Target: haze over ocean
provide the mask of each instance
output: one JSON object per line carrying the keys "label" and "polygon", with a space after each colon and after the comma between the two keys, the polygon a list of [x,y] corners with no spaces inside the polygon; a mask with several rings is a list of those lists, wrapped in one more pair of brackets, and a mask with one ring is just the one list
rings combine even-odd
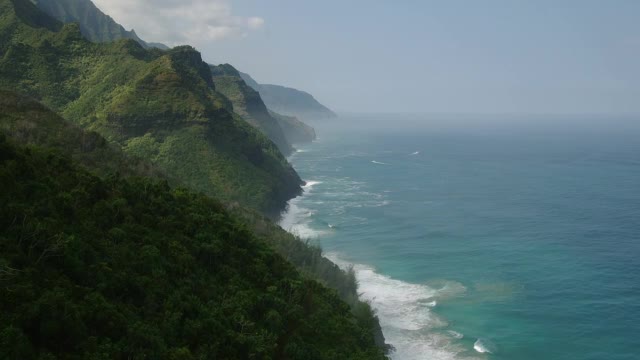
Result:
{"label": "haze over ocean", "polygon": [[629,360],[638,358],[640,324],[640,128],[635,118],[552,117],[491,117],[420,115],[350,115],[337,120],[335,125],[317,127],[319,140],[303,147],[290,159],[296,169],[308,183],[305,194],[292,202],[281,223],[284,228],[319,242],[328,256],[343,267],[354,264],[363,297],[370,300],[378,312],[387,341],[397,348],[393,359],[488,359]]}

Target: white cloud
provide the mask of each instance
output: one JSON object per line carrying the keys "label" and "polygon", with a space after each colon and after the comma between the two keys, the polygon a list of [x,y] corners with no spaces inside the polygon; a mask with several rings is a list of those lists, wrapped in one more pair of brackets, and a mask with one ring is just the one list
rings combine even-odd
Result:
{"label": "white cloud", "polygon": [[261,29],[266,21],[260,17],[241,17],[233,14],[230,0],[94,0],[94,2],[101,10],[128,29],[133,28],[143,40],[150,41],[164,42],[170,45],[185,44],[198,44],[204,42],[236,37],[240,38],[247,35],[249,31],[255,31]]}

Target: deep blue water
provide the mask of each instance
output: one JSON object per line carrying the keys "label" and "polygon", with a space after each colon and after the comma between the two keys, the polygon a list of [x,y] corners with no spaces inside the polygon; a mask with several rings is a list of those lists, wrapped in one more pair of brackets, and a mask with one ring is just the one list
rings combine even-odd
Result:
{"label": "deep blue water", "polygon": [[640,119],[574,118],[465,118],[429,116],[360,115],[341,118],[335,125],[317,127],[319,141],[302,147],[290,160],[308,184],[304,195],[292,201],[281,226],[302,236],[317,239],[329,257],[342,266],[355,265],[362,295],[377,309],[387,341],[396,347],[393,359],[568,359],[640,360],[640,125]]}

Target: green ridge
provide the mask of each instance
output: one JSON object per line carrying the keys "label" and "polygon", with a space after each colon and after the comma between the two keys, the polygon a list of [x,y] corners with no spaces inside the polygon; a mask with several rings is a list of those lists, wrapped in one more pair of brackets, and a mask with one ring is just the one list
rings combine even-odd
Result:
{"label": "green ridge", "polygon": [[233,113],[230,101],[215,90],[209,66],[202,61],[199,53],[190,47],[179,47],[168,51],[146,50],[132,40],[122,40],[107,44],[95,44],[84,39],[75,23],[62,26],[48,17],[27,0],[0,0],[0,38],[7,40],[0,43],[0,88],[11,89],[35,98],[82,127],[98,132],[131,154],[149,160],[190,187],[229,202],[235,201],[275,216],[283,207],[286,201],[300,192],[301,180],[272,142]]}
{"label": "green ridge", "polygon": [[224,64],[216,66],[210,65],[210,67],[216,89],[231,101],[233,107],[233,111],[238,114],[249,123],[259,129],[277,145],[282,153],[286,155],[290,154],[293,150],[290,143],[288,142],[278,121],[272,117],[263,102],[258,92],[247,86],[240,76],[237,70],[228,64]]}

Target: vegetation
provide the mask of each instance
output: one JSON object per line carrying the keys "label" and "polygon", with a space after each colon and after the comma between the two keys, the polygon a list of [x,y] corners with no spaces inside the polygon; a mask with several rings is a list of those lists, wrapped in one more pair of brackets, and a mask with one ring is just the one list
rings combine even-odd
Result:
{"label": "vegetation", "polygon": [[169,176],[146,161],[125,155],[97,133],[92,131],[84,131],[78,127],[66,121],[41,104],[33,100],[8,91],[0,90],[0,131],[18,143],[24,145],[35,145],[48,148],[54,148],[62,151],[74,160],[100,175],[118,173],[124,176],[145,176],[157,178],[165,178]]}
{"label": "vegetation", "polygon": [[240,73],[245,83],[260,93],[261,98],[269,109],[281,114],[292,116],[305,120],[310,120],[332,118],[336,117],[336,114],[325,106],[321,104],[310,94],[306,92],[278,85],[262,84],[257,83],[251,76],[245,73]]}
{"label": "vegetation", "polygon": [[0,302],[0,359],[198,359],[213,358],[236,359],[384,359],[381,350],[375,346],[372,331],[361,325],[334,292],[303,276],[225,211],[218,202],[183,189],[171,189],[165,181],[135,177],[123,178],[116,175],[100,178],[79,167],[72,158],[48,149],[18,146],[0,135],[0,186],[13,191],[0,193]]}
{"label": "vegetation", "polygon": [[62,25],[39,10],[27,0],[0,0],[0,88],[11,89],[33,97],[82,127],[99,133],[129,153],[148,160],[190,187],[229,202],[237,202],[275,216],[283,207],[286,201],[300,192],[301,180],[274,144],[267,138],[233,113],[231,104],[227,98],[215,91],[209,66],[202,61],[199,53],[190,47],[179,47],[168,51],[146,50],[132,40],[122,40],[107,44],[94,44],[83,38],[76,24]]}
{"label": "vegetation", "polygon": [[64,23],[76,22],[79,23],[82,34],[89,40],[93,42],[110,42],[121,39],[130,39],[134,40],[146,48],[152,48],[169,49],[165,45],[157,43],[148,43],[139,38],[134,31],[127,31],[119,24],[115,22],[112,18],[101,11],[89,0],[37,0],[34,1],[39,8],[53,17]]}
{"label": "vegetation", "polygon": [[[357,285],[353,273],[346,273],[323,257],[320,249],[300,241],[263,216],[278,213],[286,200],[298,193],[300,180],[273,143],[232,111],[236,104],[215,89],[211,70],[191,47],[179,47],[170,51],[146,50],[130,39],[108,44],[93,44],[83,39],[76,24],[63,25],[38,10],[28,0],[0,0],[0,87],[13,89],[43,101],[47,106],[8,91],[0,92],[0,186],[13,192],[0,194],[4,208],[0,210],[0,358],[291,358],[381,358],[384,340],[377,320],[370,307],[357,299]],[[68,321],[80,326],[60,343],[53,334],[68,327]],[[203,252],[209,255],[209,265],[203,269],[198,257]],[[180,187],[184,186],[219,199],[213,200]],[[52,110],[75,122],[69,125]],[[285,317],[282,309],[297,310]],[[149,280],[159,274],[160,284]],[[214,253],[202,247],[214,246]],[[229,276],[231,284],[221,282]]]}
{"label": "vegetation", "polygon": [[286,155],[290,154],[293,150],[290,143],[288,142],[278,121],[272,117],[263,102],[258,92],[247,86],[240,76],[237,70],[228,64],[214,66],[210,66],[216,90],[220,92],[231,101],[233,107],[233,111],[238,114],[249,123],[259,129],[277,145],[282,153]]}
{"label": "vegetation", "polygon": [[[58,154],[79,164],[91,173],[105,177],[115,174],[126,177],[150,176],[162,180],[166,175],[139,159],[132,159],[108,144],[106,140],[96,133],[84,131],[73,125],[66,122],[50,110],[34,101],[10,92],[0,91],[0,131],[10,138],[12,143],[43,148],[55,148]],[[386,349],[383,336],[376,317],[368,304],[359,301],[357,295],[357,285],[353,272],[346,273],[322,256],[320,248],[301,241],[281,228],[259,213],[233,204],[226,204],[227,211],[237,221],[253,231],[254,236],[263,243],[268,244],[292,264],[296,266],[307,279],[314,279],[337,291],[339,297],[351,307],[352,313],[361,327],[372,333],[376,345],[381,349]]]}

